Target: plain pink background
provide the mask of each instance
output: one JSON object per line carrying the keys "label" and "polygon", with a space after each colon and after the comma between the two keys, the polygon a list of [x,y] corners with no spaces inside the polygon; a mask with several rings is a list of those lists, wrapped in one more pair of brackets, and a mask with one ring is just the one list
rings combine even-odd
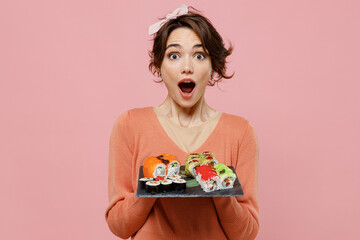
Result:
{"label": "plain pink background", "polygon": [[[1,0],[0,5],[0,163],[0,239],[50,239],[54,240],[75,239],[117,239],[108,229],[104,216],[108,202],[107,193],[108,141],[112,126],[117,116],[128,108],[159,105],[167,95],[164,85],[155,83],[147,68],[149,62],[148,53],[152,43],[147,31],[148,26],[185,2],[181,1],[93,1],[85,0],[51,1],[45,0],[21,1]],[[235,71],[234,78],[207,90],[206,97],[209,104],[217,110],[240,115],[250,120],[257,130],[260,147],[260,231],[257,239],[265,240],[340,239],[360,239],[359,217],[360,213],[359,143],[360,103],[359,90],[360,22],[358,1],[307,0],[297,1],[278,0],[268,1],[184,1],[197,8],[210,18],[227,44],[231,41],[236,49],[230,59],[229,72]]]}

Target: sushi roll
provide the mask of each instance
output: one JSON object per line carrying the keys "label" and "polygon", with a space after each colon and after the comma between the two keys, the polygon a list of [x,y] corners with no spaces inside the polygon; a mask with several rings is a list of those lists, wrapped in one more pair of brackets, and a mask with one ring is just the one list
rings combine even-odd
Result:
{"label": "sushi roll", "polygon": [[219,186],[220,189],[224,189],[233,188],[234,183],[236,179],[236,175],[229,167],[224,164],[218,163],[219,164],[215,165],[215,170],[220,177]]}
{"label": "sushi roll", "polygon": [[209,156],[215,159],[216,159],[215,154],[209,151],[205,151],[199,155],[201,156],[199,157],[203,158],[207,158]]}
{"label": "sushi roll", "polygon": [[160,182],[158,181],[149,181],[145,183],[147,184],[146,185],[145,188],[146,192],[153,194],[158,194],[160,191]]}
{"label": "sushi roll", "polygon": [[200,156],[200,161],[202,165],[207,165],[213,167],[218,163],[218,162],[215,156],[212,152],[206,151],[207,152],[203,152]]}
{"label": "sushi roll", "polygon": [[163,158],[161,159],[168,160],[170,162],[174,160],[178,161],[177,157],[173,155],[166,153],[164,153],[162,154],[157,157]]}
{"label": "sushi roll", "polygon": [[173,181],[173,187],[174,191],[179,192],[183,192],[181,193],[185,192],[186,188],[186,180],[182,179],[177,179]]}
{"label": "sushi roll", "polygon": [[164,164],[165,164],[167,168],[167,172],[166,176],[168,176],[179,175],[180,171],[180,163],[177,158],[176,156],[166,153],[164,153],[160,155],[157,157],[162,159]]}
{"label": "sushi roll", "polygon": [[168,179],[172,181],[178,179],[182,178],[181,177],[180,175],[173,175],[171,176],[167,176],[166,179]]}
{"label": "sushi roll", "polygon": [[191,162],[188,166],[188,170],[190,174],[191,177],[196,178],[196,169],[201,166],[201,163],[198,161],[195,161]]}
{"label": "sushi roll", "polygon": [[206,165],[202,165],[196,169],[196,175],[197,173],[196,179],[199,183],[204,192],[211,192],[219,189],[218,188],[220,178],[214,169],[214,168],[211,167]]}
{"label": "sushi roll", "polygon": [[185,174],[188,176],[192,176],[194,175],[190,173],[189,168],[190,164],[198,162],[200,162],[200,154],[196,153],[192,153],[188,155],[186,159],[185,166]]}
{"label": "sushi roll", "polygon": [[155,180],[152,178],[147,178],[143,177],[145,178],[140,178],[139,181],[141,188],[145,188],[146,182]]}
{"label": "sushi roll", "polygon": [[165,179],[166,180],[162,180],[160,181],[161,187],[160,185],[161,192],[171,192],[173,188],[173,185],[171,180]]}
{"label": "sushi roll", "polygon": [[152,157],[147,158],[144,162],[143,167],[143,173],[144,177],[149,178],[159,179],[161,180],[165,178],[166,174],[166,165],[162,159],[161,158],[152,156]]}
{"label": "sushi roll", "polygon": [[170,176],[179,175],[180,171],[180,165],[179,161],[173,160],[175,161],[172,161],[168,164],[167,169],[167,176]]}
{"label": "sushi roll", "polygon": [[200,155],[201,154],[195,153],[190,153],[187,157],[186,159],[186,163],[192,160],[193,159],[198,159],[199,161]]}

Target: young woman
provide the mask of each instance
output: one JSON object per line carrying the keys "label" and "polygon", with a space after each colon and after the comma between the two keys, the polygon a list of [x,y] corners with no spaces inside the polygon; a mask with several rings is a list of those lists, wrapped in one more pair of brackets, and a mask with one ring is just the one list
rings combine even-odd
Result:
{"label": "young woman", "polygon": [[[155,34],[151,57],[150,68],[167,87],[168,95],[163,103],[156,107],[149,107],[129,110],[121,115],[116,121],[110,138],[109,189],[110,203],[106,211],[106,219],[110,229],[114,234],[122,238],[151,239],[254,239],[257,234],[259,225],[258,212],[258,146],[254,129],[248,121],[241,117],[219,112],[209,106],[205,101],[204,94],[207,86],[211,85],[223,78],[231,78],[226,73],[226,58],[231,52],[231,48],[226,49],[221,37],[207,18],[195,12],[189,11],[184,4],[160,22],[150,26],[149,34]],[[161,198],[139,198],[135,196],[139,169],[147,157],[167,153],[177,156],[182,166],[189,153],[210,151],[214,153],[218,161],[234,167],[244,191],[244,197]]]}

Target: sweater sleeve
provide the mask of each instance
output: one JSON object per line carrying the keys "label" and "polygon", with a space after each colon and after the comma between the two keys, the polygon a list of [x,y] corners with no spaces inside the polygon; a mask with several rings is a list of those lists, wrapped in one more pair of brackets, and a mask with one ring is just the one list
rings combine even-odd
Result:
{"label": "sweater sleeve", "polygon": [[105,217],[111,231],[117,236],[121,238],[128,238],[137,232],[145,222],[157,198],[137,198],[132,185],[132,177],[133,160],[134,143],[132,139],[133,135],[130,128],[129,112],[126,112],[120,116],[115,123],[110,137],[109,156],[109,177],[108,181],[109,199],[109,205],[106,211]]}
{"label": "sweater sleeve", "polygon": [[219,220],[224,231],[228,239],[238,239],[240,240],[255,239],[259,228],[259,220],[258,213],[259,215],[258,198],[258,144],[254,128],[249,124],[242,140],[239,146],[238,153],[238,157],[237,161],[234,165],[241,184],[244,191],[244,196],[240,197],[214,197],[213,199]]}

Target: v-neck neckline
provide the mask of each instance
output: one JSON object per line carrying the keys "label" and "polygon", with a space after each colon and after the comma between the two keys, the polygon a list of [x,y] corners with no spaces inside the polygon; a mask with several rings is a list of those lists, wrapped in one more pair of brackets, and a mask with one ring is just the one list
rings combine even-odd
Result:
{"label": "v-neck neckline", "polygon": [[157,126],[165,137],[166,137],[171,144],[175,146],[178,150],[187,155],[191,153],[196,152],[200,153],[203,152],[199,150],[204,149],[205,149],[205,147],[212,138],[214,138],[214,136],[219,129],[221,124],[223,120],[224,113],[221,113],[221,115],[215,127],[210,134],[202,144],[196,149],[194,151],[188,152],[185,151],[176,144],[170,137],[165,130],[160,121],[157,115],[156,115],[154,107],[149,107],[152,115],[155,119],[155,121]]}

